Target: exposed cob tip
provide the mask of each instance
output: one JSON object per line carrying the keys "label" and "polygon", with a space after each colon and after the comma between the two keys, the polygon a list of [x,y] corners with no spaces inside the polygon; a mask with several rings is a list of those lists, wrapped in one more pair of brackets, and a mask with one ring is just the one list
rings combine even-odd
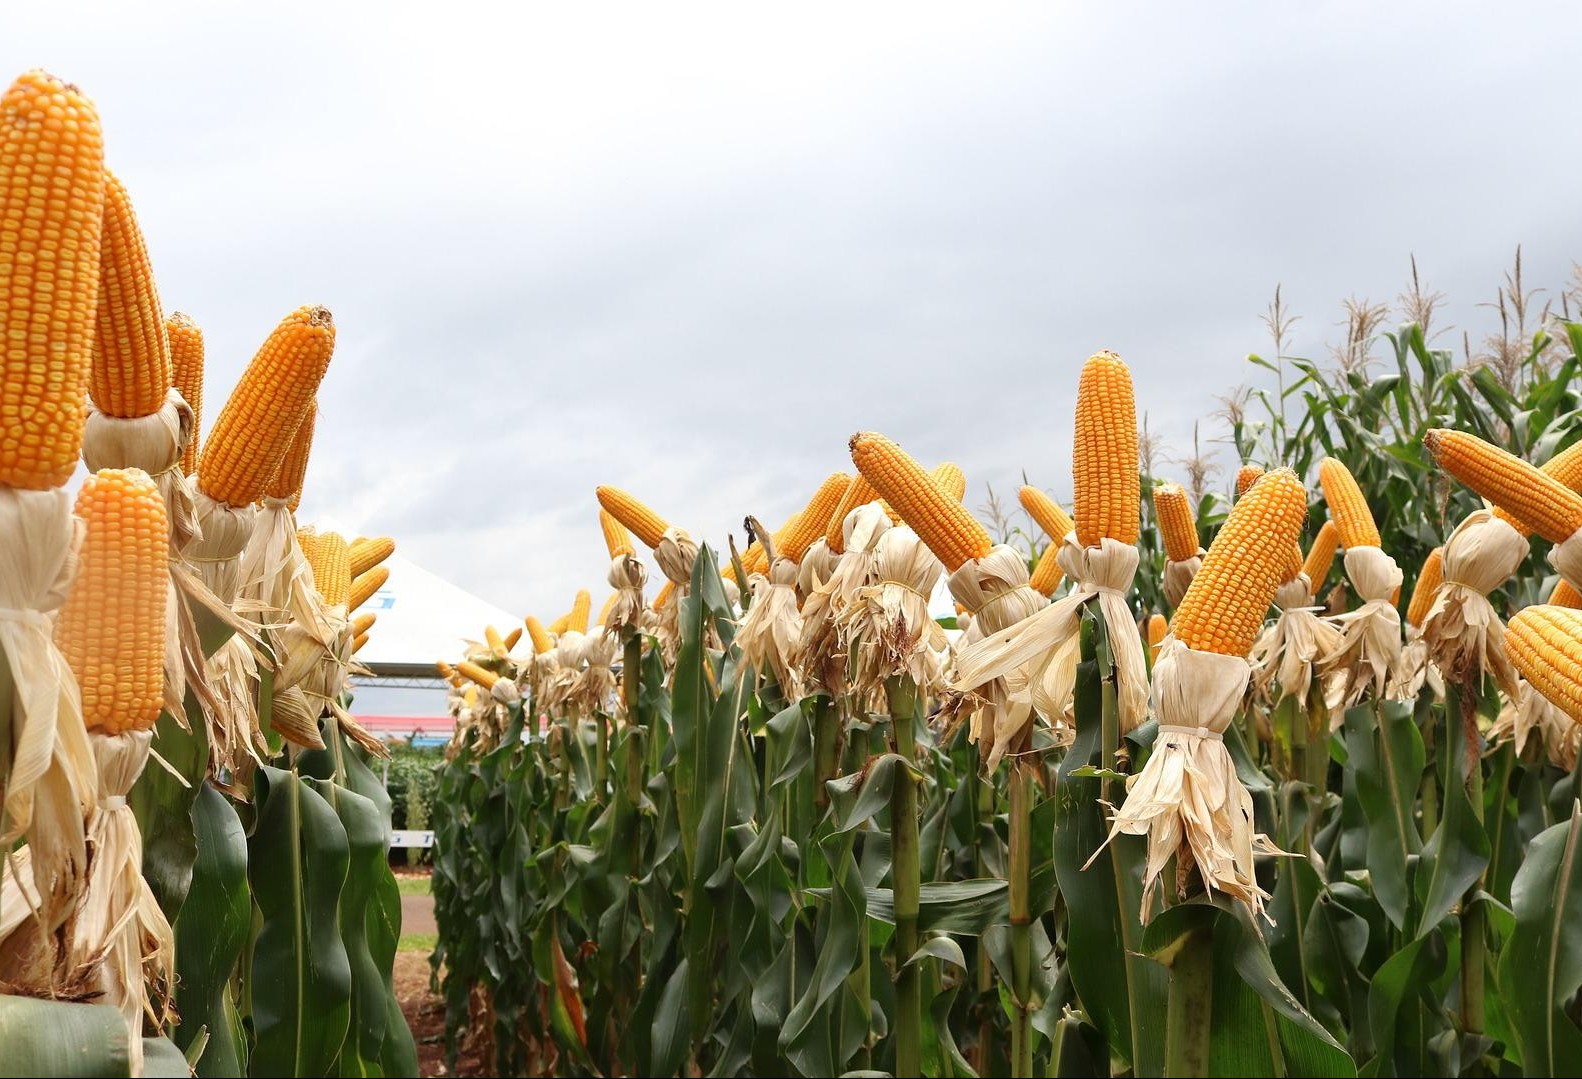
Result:
{"label": "exposed cob tip", "polygon": [[312,571],[314,583],[329,607],[348,603],[352,593],[353,578],[350,572],[349,547],[344,537],[334,532],[319,533],[310,543],[302,545],[304,554]]}
{"label": "exposed cob tip", "polygon": [[499,676],[470,661],[464,661],[457,664],[455,668],[458,674],[487,690],[492,689],[499,680]]}
{"label": "exposed cob tip", "polygon": [[126,187],[116,175],[106,170],[100,274],[90,387],[90,394],[101,413],[118,418],[138,418],[159,412],[174,381],[168,335],[145,241]]}
{"label": "exposed cob tip", "polygon": [[506,634],[503,641],[504,647],[508,654],[513,649],[514,649],[521,638],[523,631],[522,627],[516,627]]}
{"label": "exposed cob tip", "polygon": [[1582,593],[1562,577],[1558,579],[1547,601],[1548,605],[1582,609]]}
{"label": "exposed cob tip", "polygon": [[1428,555],[1415,583],[1407,611],[1407,623],[1420,628],[1433,603],[1435,596],[1443,581],[1443,547],[1436,547]]}
{"label": "exposed cob tip", "polygon": [[287,453],[265,493],[268,498],[284,500],[293,513],[299,508],[309,462],[316,423],[317,405],[313,401],[291,441]]}
{"label": "exposed cob tip", "polygon": [[503,659],[507,656],[508,648],[497,628],[492,625],[485,625],[485,645],[493,656]]}
{"label": "exposed cob tip", "polygon": [[[1570,490],[1576,491],[1582,488],[1582,442],[1577,442],[1553,456],[1541,466],[1540,471],[1548,475]],[[1525,537],[1532,533],[1533,529],[1497,504],[1493,511],[1496,516],[1504,520]]]}
{"label": "exposed cob tip", "polygon": [[1165,616],[1155,612],[1149,619],[1147,629],[1147,635],[1150,660],[1156,658],[1160,645],[1169,631],[1169,623]]}
{"label": "exposed cob tip", "polygon": [[591,593],[585,589],[581,589],[576,594],[571,611],[566,616],[567,621],[566,630],[586,634],[589,628],[589,622],[591,611]]}
{"label": "exposed cob tip", "polygon": [[614,559],[634,554],[630,533],[623,524],[601,505],[599,512],[600,527],[609,557]]}
{"label": "exposed cob tip", "polygon": [[1180,484],[1172,482],[1157,484],[1153,491],[1153,500],[1167,559],[1174,562],[1184,562],[1197,556],[1200,547],[1194,512],[1188,494]]}
{"label": "exposed cob tip", "polygon": [[1571,608],[1536,604],[1519,611],[1510,621],[1505,636],[1506,653],[1521,675],[1548,700],[1573,720],[1582,723],[1582,612]]}
{"label": "exposed cob tip", "polygon": [[1019,489],[1019,502],[1033,520],[1056,545],[1060,544],[1075,527],[1071,517],[1045,491],[1030,485],[1025,485]]}
{"label": "exposed cob tip", "polygon": [[1265,469],[1260,465],[1249,462],[1240,466],[1235,479],[1236,498],[1240,499],[1265,473]]}
{"label": "exposed cob tip", "polygon": [[830,550],[837,554],[844,553],[844,534],[843,527],[845,519],[852,510],[875,500],[879,497],[878,493],[860,471],[851,477],[843,494],[829,518],[825,535],[826,543]]}
{"label": "exposed cob tip", "polygon": [[1327,457],[1320,464],[1319,477],[1331,518],[1336,524],[1340,545],[1348,551],[1358,547],[1380,547],[1381,539],[1371,511],[1361,490],[1349,468],[1337,458]]}
{"label": "exposed cob tip", "polygon": [[1339,532],[1333,520],[1326,520],[1319,529],[1305,559],[1302,570],[1307,575],[1312,592],[1316,595],[1325,583],[1333,563],[1334,557],[1339,544]]}
{"label": "exposed cob tip", "polygon": [[646,505],[628,493],[613,486],[602,485],[596,488],[596,497],[602,508],[612,516],[650,549],[658,548],[669,526],[667,522]]}
{"label": "exposed cob tip", "polygon": [[193,421],[192,433],[183,451],[182,467],[184,474],[191,475],[197,470],[200,453],[199,432],[201,428],[204,372],[204,341],[202,331],[196,321],[186,314],[178,311],[166,316],[165,326],[171,361],[174,384],[192,411]]}
{"label": "exposed cob tip", "polygon": [[1290,549],[1299,537],[1306,512],[1306,491],[1290,468],[1267,473],[1233,508],[1205,556],[1203,564],[1183,598],[1172,623],[1175,636],[1193,650],[1243,657],[1250,651],[1278,589]]}
{"label": "exposed cob tip", "polygon": [[382,566],[377,566],[354,579],[348,601],[348,611],[355,611],[370,599],[384,586],[390,575],[389,568]]}
{"label": "exposed cob tip", "polygon": [[873,432],[861,432],[852,436],[849,447],[853,461],[879,494],[886,499],[951,573],[967,561],[985,556],[993,545],[986,529],[959,501],[940,488],[918,462],[887,437]]}
{"label": "exposed cob tip", "polygon": [[966,477],[961,467],[953,462],[947,461],[937,465],[930,473],[932,479],[945,491],[958,501],[963,501],[966,490]]}
{"label": "exposed cob tip", "polygon": [[1426,434],[1423,441],[1441,468],[1513,519],[1523,523],[1522,531],[1534,531],[1551,542],[1560,543],[1582,528],[1582,497],[1551,475],[1508,452],[1466,432],[1436,428]]}
{"label": "exposed cob tip", "polygon": [[396,544],[389,536],[369,537],[360,537],[351,544],[350,553],[351,571],[354,578],[362,575],[382,563],[396,551]]}
{"label": "exposed cob tip", "polygon": [[536,655],[541,655],[553,649],[555,644],[548,631],[537,617],[529,615],[524,621]]}
{"label": "exposed cob tip", "polygon": [[1035,565],[1029,580],[1029,587],[1047,597],[1051,597],[1064,577],[1064,571],[1058,563],[1058,554],[1062,543],[1055,541],[1047,546]]}
{"label": "exposed cob tip", "polygon": [[1140,528],[1139,450],[1134,389],[1129,369],[1116,353],[1106,350],[1091,356],[1082,367],[1077,398],[1073,459],[1075,526],[1079,544],[1096,548],[1106,537],[1128,546],[1137,544]]}
{"label": "exposed cob tip", "polygon": [[826,477],[799,513],[788,522],[773,538],[776,555],[799,563],[807,551],[820,536],[824,535],[830,518],[842,501],[851,480],[850,475],[844,472],[835,472]]}

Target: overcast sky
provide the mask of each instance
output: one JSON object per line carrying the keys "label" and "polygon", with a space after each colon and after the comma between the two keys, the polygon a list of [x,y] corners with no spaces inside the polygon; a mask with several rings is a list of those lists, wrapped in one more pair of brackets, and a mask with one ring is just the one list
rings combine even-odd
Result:
{"label": "overcast sky", "polygon": [[1177,451],[1226,387],[1253,379],[1244,356],[1267,345],[1258,317],[1277,282],[1298,315],[1295,354],[1323,354],[1348,295],[1392,301],[1415,254],[1427,282],[1448,294],[1447,321],[1486,333],[1490,300],[1518,242],[1530,283],[1558,290],[1582,252],[1574,72],[1579,5],[1322,4],[796,5],[501,6],[457,3],[268,3],[243,16],[211,3],[7,4],[0,11],[0,71],[42,66],[83,86],[102,114],[109,161],[130,187],[149,242],[166,308],[192,313],[208,335],[207,422],[269,328],[299,303],[328,304],[339,327],[302,514],[397,538],[405,554],[510,611],[558,616],[579,585],[607,592],[593,487],[623,485],[696,535],[718,542],[748,511],[778,525],[829,471],[851,467],[844,445],[854,429],[881,429],[926,461],[959,460],[980,504],[986,481],[1011,494],[1022,473],[1068,498],[1071,413],[1078,364],[1096,348],[1116,348],[1130,363],[1150,422]]}

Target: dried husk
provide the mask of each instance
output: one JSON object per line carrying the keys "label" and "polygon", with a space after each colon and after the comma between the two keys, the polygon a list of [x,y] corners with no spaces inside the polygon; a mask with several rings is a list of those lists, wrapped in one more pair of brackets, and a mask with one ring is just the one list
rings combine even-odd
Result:
{"label": "dried husk", "polygon": [[620,637],[639,626],[644,610],[642,590],[646,581],[646,571],[640,559],[631,554],[622,554],[612,559],[607,579],[611,587],[616,590],[616,597],[604,624],[603,633],[607,636]]}
{"label": "dried husk", "polygon": [[[618,639],[607,634],[591,634],[581,638],[580,651],[584,666],[577,674],[569,690],[571,703],[586,713],[606,712],[610,710],[617,683],[612,668],[620,643]],[[495,685],[510,684],[505,678]]]}
{"label": "dried husk", "polygon": [[1552,547],[1548,555],[1549,564],[1574,588],[1582,590],[1582,528],[1577,532]]}
{"label": "dried husk", "polygon": [[777,683],[784,698],[789,701],[799,700],[803,694],[803,678],[797,660],[803,628],[803,617],[798,607],[796,588],[797,564],[786,558],[778,557],[771,563],[768,574],[753,574],[749,582],[753,600],[745,615],[741,618],[735,640],[747,665],[758,673],[769,672]]}
{"label": "dried husk", "polygon": [[240,585],[239,564],[242,553],[254,533],[257,511],[253,506],[235,507],[215,500],[200,489],[193,494],[199,529],[198,535],[185,550],[186,559],[197,571],[206,586],[224,603],[235,604]]}
{"label": "dried husk", "polygon": [[1444,698],[1445,690],[1443,677],[1439,669],[1431,660],[1427,643],[1423,638],[1421,630],[1407,622],[1405,629],[1405,644],[1402,651],[1400,664],[1386,692],[1387,699],[1402,700],[1414,700],[1426,685],[1437,700]]}
{"label": "dried husk", "polygon": [[1265,836],[1254,832],[1252,798],[1238,777],[1222,737],[1242,701],[1252,671],[1244,658],[1193,650],[1167,635],[1153,672],[1153,705],[1159,720],[1159,734],[1141,772],[1130,780],[1124,803],[1114,815],[1106,844],[1122,833],[1146,836],[1147,849],[1141,916],[1147,917],[1154,891],[1173,857],[1196,866],[1207,890],[1221,892],[1246,905],[1257,916],[1270,896],[1257,885],[1254,856],[1280,853]]}
{"label": "dried husk", "polygon": [[803,626],[798,655],[798,666],[813,685],[834,697],[848,691],[848,664],[839,619],[840,614],[853,600],[859,590],[877,579],[877,548],[882,536],[893,526],[888,516],[876,502],[854,507],[843,520],[844,552],[834,560],[828,577],[807,595],[802,607]]}
{"label": "dried husk", "polygon": [[[51,616],[66,598],[74,573],[83,527],[72,511],[72,498],[61,489],[34,491],[0,487],[0,662],[9,685],[0,705],[0,738],[4,738],[9,770],[0,777],[4,814],[0,848],[6,850],[25,833],[40,855],[10,867],[0,906],[0,934],[19,930],[33,937],[18,960],[47,981],[54,964],[48,940],[69,915],[89,860],[81,822],[97,790],[94,765],[84,729],[77,681],[53,640]],[[2,971],[9,981],[17,971]]]}
{"label": "dried husk", "polygon": [[654,607],[654,632],[660,643],[667,665],[673,662],[679,643],[679,614],[681,601],[689,591],[692,571],[698,552],[698,546],[685,531],[672,527],[665,532],[653,553],[661,570],[674,585],[662,605]]}
{"label": "dried husk", "polygon": [[937,694],[943,687],[943,660],[949,640],[929,612],[929,599],[944,572],[943,566],[912,529],[902,526],[882,530],[876,540],[870,582],[858,587],[835,617],[845,653],[851,658],[852,686],[861,694],[880,690],[888,678],[905,675],[926,695]]}
{"label": "dried husk", "polygon": [[259,612],[261,625],[289,620],[322,646],[330,647],[337,628],[326,615],[326,607],[314,584],[311,568],[300,546],[295,517],[286,499],[266,498],[256,518],[255,529],[243,552],[238,569],[239,595],[246,608]]}
{"label": "dried husk", "polygon": [[1528,541],[1512,525],[1483,508],[1468,515],[1451,534],[1443,548],[1443,580],[1420,630],[1428,656],[1451,681],[1479,687],[1484,674],[1492,675],[1507,695],[1516,698],[1519,678],[1504,649],[1504,625],[1487,596],[1505,583],[1518,568],[1528,552]]}
{"label": "dried husk", "polygon": [[1263,631],[1251,652],[1253,685],[1260,697],[1272,705],[1287,696],[1304,701],[1308,699],[1317,662],[1338,647],[1341,639],[1341,630],[1322,616],[1305,573],[1299,573],[1297,577],[1281,586],[1274,599],[1279,612],[1274,622]]}
{"label": "dried husk", "polygon": [[826,540],[820,536],[805,552],[798,566],[797,589],[799,597],[803,602],[825,582],[829,580],[841,556],[830,549]]}
{"label": "dried husk", "polygon": [[1163,589],[1167,603],[1173,609],[1179,605],[1196,574],[1200,569],[1206,552],[1200,547],[1194,557],[1178,562],[1167,559],[1163,575]]}
{"label": "dried husk", "polygon": [[1517,692],[1506,700],[1498,717],[1487,733],[1492,746],[1513,742],[1516,754],[1524,760],[1533,761],[1541,750],[1552,764],[1569,773],[1576,768],[1579,748],[1582,744],[1582,725],[1574,721],[1529,684],[1521,680]]}
{"label": "dried husk", "polygon": [[1391,599],[1403,576],[1395,561],[1378,547],[1360,546],[1345,551],[1344,564],[1353,589],[1364,602],[1359,609],[1336,616],[1333,620],[1342,633],[1339,644],[1320,659],[1319,670],[1321,677],[1335,676],[1333,710],[1337,713],[1356,704],[1366,693],[1383,699],[1400,666],[1402,646],[1401,619]]}

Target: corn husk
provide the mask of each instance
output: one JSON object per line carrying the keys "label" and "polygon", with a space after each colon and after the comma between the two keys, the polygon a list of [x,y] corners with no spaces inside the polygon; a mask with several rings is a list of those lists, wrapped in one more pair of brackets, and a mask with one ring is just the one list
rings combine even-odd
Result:
{"label": "corn husk", "polygon": [[84,731],[78,687],[72,672],[53,641],[51,615],[63,603],[74,575],[83,527],[72,511],[72,498],[62,489],[31,491],[0,487],[0,670],[9,686],[0,702],[0,735],[7,745],[8,770],[2,775],[4,816],[0,850],[6,850],[26,832],[42,854],[17,867],[0,903],[0,931],[10,935],[25,917],[41,951],[28,950],[36,961],[47,952],[47,940],[68,916],[88,861],[81,822],[96,788],[93,762]]}
{"label": "corn husk", "polygon": [[797,589],[800,601],[805,602],[822,584],[830,579],[841,556],[830,549],[826,540],[821,536],[809,547],[798,565]]}
{"label": "corn husk", "polygon": [[1308,699],[1317,661],[1340,646],[1341,630],[1322,616],[1305,573],[1279,587],[1275,599],[1279,614],[1260,636],[1251,653],[1253,686],[1260,697],[1271,705],[1288,696],[1304,701]]}
{"label": "corn husk", "polygon": [[1524,760],[1534,761],[1541,751],[1551,763],[1568,772],[1576,769],[1579,748],[1582,744],[1582,725],[1574,721],[1528,683],[1521,681],[1517,692],[1506,699],[1495,722],[1488,731],[1489,742],[1494,746],[1513,741],[1516,754]]}
{"label": "corn husk", "polygon": [[938,693],[943,687],[943,659],[949,643],[945,634],[929,613],[929,599],[943,574],[943,566],[912,529],[902,526],[880,530],[874,547],[871,579],[853,591],[836,617],[843,649],[851,659],[852,685],[860,694],[881,691],[887,678],[908,676],[925,696]]}
{"label": "corn husk", "polygon": [[1450,680],[1480,687],[1484,674],[1490,674],[1513,700],[1519,691],[1516,671],[1504,651],[1504,625],[1486,596],[1509,580],[1527,554],[1528,542],[1513,526],[1483,508],[1468,515],[1445,542],[1443,557],[1443,579],[1421,629],[1428,656]]}
{"label": "corn husk", "polygon": [[617,638],[601,633],[582,637],[579,650],[583,666],[576,674],[567,693],[572,704],[586,714],[610,711],[616,688],[616,680],[612,667],[620,643]]}
{"label": "corn husk", "polygon": [[1196,574],[1200,569],[1206,552],[1200,547],[1194,557],[1178,562],[1166,559],[1162,582],[1166,601],[1172,609],[1179,605]]}
{"label": "corn husk", "polygon": [[612,559],[607,579],[611,587],[616,590],[616,597],[604,623],[603,632],[606,636],[622,637],[627,632],[639,626],[644,612],[644,604],[642,590],[646,581],[646,571],[640,559],[631,554],[623,554]]}
{"label": "corn husk", "polygon": [[798,608],[796,588],[797,564],[786,558],[776,557],[771,563],[768,574],[752,574],[749,583],[753,601],[741,620],[735,639],[746,665],[761,675],[767,671],[779,685],[782,696],[789,701],[799,700],[803,695],[803,678],[797,660],[803,628],[803,616]]}
{"label": "corn husk", "polygon": [[1386,692],[1387,699],[1408,700],[1415,699],[1423,690],[1425,686],[1432,692],[1436,700],[1443,699],[1445,692],[1444,680],[1439,668],[1432,662],[1428,646],[1419,628],[1409,623],[1405,624],[1405,644],[1402,650],[1400,665]]}
{"label": "corn husk", "polygon": [[673,584],[662,604],[654,609],[653,632],[658,639],[667,664],[672,664],[679,644],[679,619],[680,603],[689,591],[692,571],[698,552],[698,546],[685,531],[672,527],[665,532],[654,552],[656,560],[661,570]]}
{"label": "corn husk", "polygon": [[1343,561],[1353,589],[1364,602],[1359,609],[1336,616],[1333,623],[1342,632],[1338,645],[1319,659],[1320,676],[1334,676],[1332,711],[1337,714],[1357,703],[1366,694],[1382,699],[1395,678],[1400,665],[1402,646],[1401,619],[1391,599],[1402,581],[1402,573],[1392,558],[1377,547],[1361,546],[1346,550]]}
{"label": "corn husk", "polygon": [[1550,564],[1572,587],[1582,590],[1582,528],[1577,532],[1552,547],[1547,557]]}
{"label": "corn husk", "polygon": [[1254,869],[1255,855],[1280,853],[1264,835],[1253,832],[1253,800],[1239,778],[1222,738],[1243,699],[1252,670],[1244,658],[1191,650],[1170,635],[1163,642],[1153,674],[1153,707],[1159,719],[1159,734],[1143,770],[1129,781],[1125,802],[1114,815],[1106,845],[1121,833],[1145,836],[1147,845],[1142,912],[1147,917],[1155,889],[1173,857],[1196,866],[1207,889],[1224,893],[1260,915],[1269,895],[1258,886]]}
{"label": "corn husk", "polygon": [[813,685],[832,696],[838,696],[848,691],[848,668],[845,643],[839,622],[841,612],[853,601],[859,590],[877,580],[877,548],[882,536],[893,526],[888,516],[876,502],[852,508],[843,521],[844,552],[835,558],[828,577],[807,595],[802,607],[803,625],[797,665]]}

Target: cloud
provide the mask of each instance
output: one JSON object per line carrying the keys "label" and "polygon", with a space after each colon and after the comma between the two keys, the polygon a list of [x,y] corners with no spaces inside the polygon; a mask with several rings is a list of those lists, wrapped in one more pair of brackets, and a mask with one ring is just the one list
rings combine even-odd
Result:
{"label": "cloud", "polygon": [[591,491],[615,482],[718,546],[748,511],[778,524],[846,457],[853,430],[881,428],[925,460],[959,460],[980,502],[986,482],[1007,493],[1023,476],[1067,494],[1074,371],[1089,352],[1111,346],[1130,360],[1151,425],[1178,448],[1225,388],[1253,377],[1243,357],[1266,346],[1257,317],[1278,281],[1298,314],[1296,352],[1322,356],[1346,295],[1392,299],[1414,252],[1430,285],[1450,294],[1450,319],[1481,336],[1498,276],[1521,241],[1530,281],[1555,288],[1582,249],[1570,172],[1557,157],[1576,11],[1568,4],[1447,15],[1436,5],[1328,5],[1297,11],[1247,4],[1093,10],[903,6],[532,10],[480,4],[281,5],[242,15],[199,4],[152,3],[67,19],[40,6],[7,13],[0,59],[9,71],[42,64],[79,82],[101,105],[111,159],[137,199],[167,306],[191,312],[208,331],[210,418],[256,345],[279,317],[303,301],[329,304],[340,329],[303,513],[397,536],[408,555],[507,609],[553,616],[606,572]]}

